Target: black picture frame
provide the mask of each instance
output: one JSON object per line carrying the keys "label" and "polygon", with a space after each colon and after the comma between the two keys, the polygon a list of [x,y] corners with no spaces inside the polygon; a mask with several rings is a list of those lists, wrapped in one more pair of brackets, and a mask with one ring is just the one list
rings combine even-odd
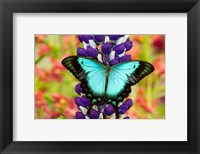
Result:
{"label": "black picture frame", "polygon": [[[85,1],[77,0],[0,0],[0,59],[0,131],[0,139],[1,153],[17,153],[15,154],[24,153],[99,153],[97,154],[106,153],[122,153],[145,154],[150,153],[173,154],[177,153],[182,154],[200,154],[200,104],[199,100],[200,96],[199,94],[200,83],[198,79],[200,76],[200,41],[200,4],[199,0],[83,0]],[[13,13],[47,13],[49,12],[53,13],[74,12],[85,13],[110,12],[114,13],[118,12],[123,13],[133,12],[156,13],[187,13],[187,47],[188,61],[187,70],[188,68],[187,76],[188,80],[187,84],[188,90],[188,137],[188,141],[182,142],[144,142],[77,142],[30,142],[13,141],[13,57],[13,31]]]}

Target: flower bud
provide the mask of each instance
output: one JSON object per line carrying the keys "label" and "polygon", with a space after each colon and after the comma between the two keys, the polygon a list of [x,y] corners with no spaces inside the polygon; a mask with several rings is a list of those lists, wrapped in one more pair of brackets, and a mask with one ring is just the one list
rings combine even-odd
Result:
{"label": "flower bud", "polygon": [[114,58],[116,59],[111,60],[109,64],[111,65],[109,66],[112,66],[119,63],[119,59],[118,58]]}
{"label": "flower bud", "polygon": [[125,101],[118,109],[118,113],[121,114],[125,114],[132,105],[133,104],[131,99],[129,99]]}
{"label": "flower bud", "polygon": [[125,44],[126,51],[128,51],[132,48],[133,44],[132,41],[128,40],[130,41],[126,41]]}
{"label": "flower bud", "polygon": [[111,50],[111,44],[108,42],[107,42],[103,44],[102,47],[102,52],[105,54],[109,54]]}
{"label": "flower bud", "polygon": [[97,119],[99,116],[99,112],[93,109],[92,108],[89,112],[89,115],[90,119]]}
{"label": "flower bud", "polygon": [[90,106],[91,103],[89,99],[85,97],[87,96],[83,95],[82,97],[82,101],[84,105],[84,107]]}
{"label": "flower bud", "polygon": [[118,39],[119,37],[119,35],[108,35],[110,40],[113,40],[114,41]]}
{"label": "flower bud", "polygon": [[75,91],[80,95],[82,93],[82,89],[80,85],[80,83],[78,83],[75,87]]}
{"label": "flower bud", "polygon": [[120,63],[121,62],[130,61],[131,60],[131,56],[127,54],[128,55],[125,55],[119,58]]}
{"label": "flower bud", "polygon": [[81,112],[76,112],[76,119],[85,119],[85,115]]}
{"label": "flower bud", "polygon": [[128,105],[123,105],[125,104],[121,105],[118,109],[118,113],[121,114],[125,114],[128,110],[128,108],[129,110]]}
{"label": "flower bud", "polygon": [[84,49],[80,47],[78,47],[77,50],[77,55],[82,56],[88,56],[88,55],[85,49]]}
{"label": "flower bud", "polygon": [[89,43],[89,40],[93,39],[92,38],[92,36],[90,35],[78,35],[79,40],[82,42],[85,41],[83,42]]}
{"label": "flower bud", "polygon": [[75,99],[74,100],[78,107],[81,106],[85,107],[84,103],[80,97],[75,97]]}
{"label": "flower bud", "polygon": [[87,51],[88,56],[93,57],[91,58],[96,58],[98,54],[97,50],[91,47],[92,46],[87,46],[86,53]]}
{"label": "flower bud", "polygon": [[79,108],[81,106],[84,107],[88,107],[90,104],[90,100],[88,99],[84,96],[81,97],[83,98],[77,97],[75,97],[75,102]]}
{"label": "flower bud", "polygon": [[94,35],[94,39],[98,42],[103,42],[105,37],[103,36],[105,35]]}
{"label": "flower bud", "polygon": [[133,103],[131,99],[127,99],[123,104],[127,105],[129,109],[133,104]]}
{"label": "flower bud", "polygon": [[105,108],[104,113],[109,116],[113,114],[114,112],[114,107],[111,105],[109,105]]}
{"label": "flower bud", "polygon": [[122,44],[117,45],[112,49],[117,53],[115,54],[119,54],[118,55],[124,52],[125,48],[125,44],[123,42]]}

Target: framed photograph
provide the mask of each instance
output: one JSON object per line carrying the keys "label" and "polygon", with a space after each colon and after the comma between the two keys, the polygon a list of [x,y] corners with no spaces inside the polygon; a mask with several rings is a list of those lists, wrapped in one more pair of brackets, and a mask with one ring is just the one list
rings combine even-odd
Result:
{"label": "framed photograph", "polygon": [[199,88],[199,53],[200,2],[196,0],[189,1],[185,0],[173,1],[168,0],[148,1],[96,0],[92,1],[48,0],[0,0],[1,20],[0,28],[1,38],[0,42],[1,72],[0,103],[1,117],[1,153],[136,153],[166,153],[173,154],[178,153],[183,154],[187,153],[200,154],[199,115],[200,109],[198,92]]}

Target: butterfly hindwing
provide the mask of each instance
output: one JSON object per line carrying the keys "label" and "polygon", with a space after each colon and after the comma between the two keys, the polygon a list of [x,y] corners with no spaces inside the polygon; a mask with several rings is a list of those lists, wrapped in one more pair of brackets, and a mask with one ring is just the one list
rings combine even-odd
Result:
{"label": "butterfly hindwing", "polygon": [[106,91],[106,95],[108,100],[110,99],[110,101],[119,102],[121,101],[128,96],[131,91],[131,86],[136,84],[137,83],[143,78],[152,72],[153,72],[154,68],[153,67],[150,63],[142,61],[128,61],[130,62],[125,62],[112,66],[108,77],[108,83]]}
{"label": "butterfly hindwing", "polygon": [[89,97],[94,99],[95,98],[99,98],[101,99],[105,94],[106,75],[105,66],[102,64],[94,60],[88,58],[75,56],[71,56],[66,58],[62,61],[62,63],[80,82],[81,80],[81,86],[83,90],[87,95]]}

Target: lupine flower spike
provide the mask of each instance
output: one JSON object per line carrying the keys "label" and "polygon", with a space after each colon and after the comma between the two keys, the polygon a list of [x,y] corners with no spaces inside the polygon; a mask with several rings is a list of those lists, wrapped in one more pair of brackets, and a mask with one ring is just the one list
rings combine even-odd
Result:
{"label": "lupine flower spike", "polygon": [[81,96],[75,98],[75,102],[77,105],[79,110],[76,114],[76,118],[79,119],[126,119],[130,118],[125,114],[131,107],[133,103],[131,99],[125,99],[131,91],[131,86],[134,85],[154,70],[153,66],[150,63],[141,61],[131,61],[131,56],[127,52],[132,48],[133,44],[130,40],[128,35],[79,35],[78,38],[83,44],[83,48],[77,48],[77,56],[68,57],[62,60],[62,64],[81,82],[75,86],[75,91]]}
{"label": "lupine flower spike", "polygon": [[[97,60],[102,63],[107,64],[111,66],[118,64],[118,63],[131,60],[131,56],[125,52],[129,51],[132,48],[133,44],[130,40],[128,36],[129,35],[78,35],[79,40],[83,43],[85,48],[80,48],[80,46],[77,50],[77,54],[78,56],[89,57]],[[115,107],[111,104],[107,104],[106,102],[102,102],[96,105],[93,105],[90,100],[86,98],[86,94],[83,92],[79,83],[75,87],[75,91],[81,96],[75,98],[75,102],[79,108],[79,110],[76,114],[76,118],[79,119],[104,119],[117,118],[124,117],[124,119],[129,119],[129,117],[127,116],[122,116],[120,115],[125,115],[127,111],[131,108],[132,104],[132,100],[130,99],[126,100],[123,104],[123,102],[119,103],[122,105]],[[116,115],[116,111],[118,115],[117,117]]]}

